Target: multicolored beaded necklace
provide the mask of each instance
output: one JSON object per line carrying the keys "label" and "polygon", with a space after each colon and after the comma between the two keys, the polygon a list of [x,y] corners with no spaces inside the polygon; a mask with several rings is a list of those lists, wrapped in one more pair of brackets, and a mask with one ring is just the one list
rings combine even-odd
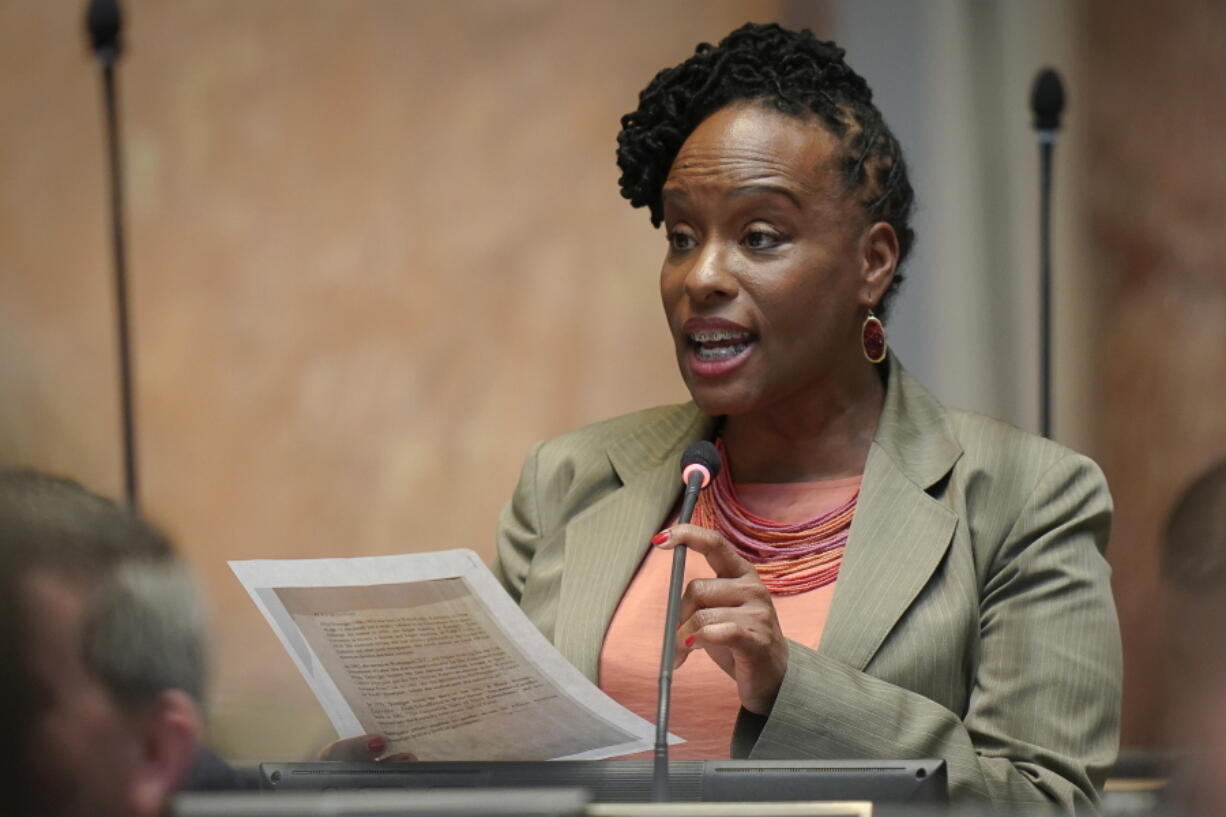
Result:
{"label": "multicolored beaded necklace", "polygon": [[754,564],[763,583],[771,594],[780,596],[800,594],[828,585],[837,578],[858,498],[858,491],[843,505],[817,518],[794,524],[782,524],[758,517],[740,503],[733,485],[722,440],[717,438],[716,445],[725,464],[708,490],[701,492],[693,517],[694,524],[720,531],[741,555]]}

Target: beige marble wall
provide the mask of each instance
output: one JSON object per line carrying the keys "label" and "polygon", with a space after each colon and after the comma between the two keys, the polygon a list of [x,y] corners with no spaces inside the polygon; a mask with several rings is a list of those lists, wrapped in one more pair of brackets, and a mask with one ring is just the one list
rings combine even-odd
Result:
{"label": "beige marble wall", "polygon": [[[618,197],[613,153],[617,120],[654,72],[747,19],[770,19],[780,4],[760,0],[423,2],[306,0],[127,0],[128,50],[119,69],[128,174],[131,282],[137,358],[137,409],[144,508],[181,543],[208,591],[215,630],[213,728],[218,748],[234,758],[299,757],[332,734],[302,681],[224,565],[231,558],[351,555],[466,547],[491,556],[494,519],[532,442],[604,416],[684,396],[658,307],[655,278],[664,238]],[[114,496],[121,489],[98,78],[82,41],[82,0],[19,0],[0,5],[0,458],[71,474]]]}
{"label": "beige marble wall", "polygon": [[[1110,555],[1125,641],[1125,744],[1164,744],[1166,657],[1158,563],[1162,525],[1176,498],[1195,474],[1226,454],[1226,220],[1226,104],[1225,5],[1215,0],[1140,0],[1128,3],[1088,0],[1081,5],[1084,86],[1075,101],[1090,124],[1080,178],[1087,223],[1080,225],[1098,275],[1096,303],[1103,317],[1093,376],[1097,393],[1094,453],[1109,477],[1117,510]],[[1188,621],[1179,626],[1202,629],[1206,638],[1220,639],[1222,622]]]}
{"label": "beige marble wall", "polygon": [[[535,0],[435,3],[314,0],[127,0],[129,49],[122,68],[144,505],[183,545],[209,593],[215,624],[214,730],[220,749],[238,758],[298,757],[330,734],[303,683],[223,565],[230,558],[384,553],[467,545],[489,556],[493,520],[532,441],[605,415],[683,396],[660,321],[654,280],[663,238],[618,198],[612,154],[616,121],[654,70],[749,18],[813,16],[804,4],[747,0],[595,3]],[[1086,217],[1066,239],[1099,277],[1092,296],[1102,325],[1078,390],[1095,396],[1073,420],[1110,478],[1119,510],[1111,551],[1127,647],[1126,742],[1161,742],[1162,653],[1156,568],[1159,525],[1183,482],[1226,449],[1226,256],[1225,66],[1220,42],[1226,9],[1212,0],[1080,1],[1075,44],[1082,87],[1070,89],[1081,131],[1078,168],[1059,183],[1075,189]],[[117,494],[120,473],[98,81],[80,34],[81,1],[15,0],[0,7],[0,457],[35,464]]]}

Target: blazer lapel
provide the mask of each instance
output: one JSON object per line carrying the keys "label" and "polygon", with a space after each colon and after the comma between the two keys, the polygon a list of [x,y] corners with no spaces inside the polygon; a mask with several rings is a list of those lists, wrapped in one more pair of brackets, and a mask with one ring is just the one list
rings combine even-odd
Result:
{"label": "blazer lapel", "polygon": [[[863,477],[862,488],[834,598],[820,646],[821,652],[863,670],[939,565],[957,525],[957,517],[926,492],[950,470],[962,452],[949,429],[944,408],[890,356],[885,404]],[[612,492],[573,518],[566,526],[565,560],[554,643],[585,676],[596,680],[600,649],[607,627],[653,536],[679,497],[678,457],[688,444],[711,435],[715,421],[692,406],[646,426],[609,447]]]}
{"label": "blazer lapel", "polygon": [[819,650],[863,671],[893,628],[930,579],[950,544],[958,517],[926,492],[948,473],[962,452],[948,427],[944,408],[920,385],[909,376],[891,354],[886,400],[873,444],[866,463],[861,490],[833,600]]}
{"label": "blazer lapel", "polygon": [[714,422],[691,405],[690,409],[662,422],[647,426],[608,448],[608,455],[619,487],[572,519],[566,526],[565,561],[554,640],[556,647],[588,678],[596,680],[601,643],[615,609],[647,550],[650,537],[656,533],[680,495],[679,458],[685,447],[709,434]]}

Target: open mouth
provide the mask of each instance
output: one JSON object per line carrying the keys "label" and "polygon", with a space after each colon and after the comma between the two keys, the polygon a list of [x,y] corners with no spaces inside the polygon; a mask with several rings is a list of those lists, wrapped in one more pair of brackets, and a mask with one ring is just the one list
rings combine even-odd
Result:
{"label": "open mouth", "polygon": [[753,335],[746,331],[721,330],[707,330],[688,333],[687,338],[698,360],[705,362],[714,362],[731,359],[745,352],[753,342]]}

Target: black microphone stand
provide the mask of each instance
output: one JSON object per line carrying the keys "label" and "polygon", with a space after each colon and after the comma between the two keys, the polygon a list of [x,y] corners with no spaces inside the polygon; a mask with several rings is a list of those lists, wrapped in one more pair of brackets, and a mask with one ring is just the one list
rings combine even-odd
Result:
{"label": "black microphone stand", "polygon": [[[656,725],[657,729],[654,750],[653,782],[652,797],[654,802],[666,802],[669,798],[668,775],[668,731],[676,631],[679,615],[687,551],[683,544],[674,548],[672,562],[660,668]],[[692,471],[687,478],[679,522],[685,524],[691,521],[699,492],[703,486],[704,476],[700,471]]]}
{"label": "black microphone stand", "polygon": [[106,119],[107,143],[110,177],[111,226],[114,267],[114,284],[117,319],[124,476],[124,494],[127,505],[134,510],[138,507],[138,487],[133,408],[132,368],[123,213],[122,170],[115,76],[115,67],[122,50],[120,35],[122,19],[117,0],[92,0],[87,8],[86,21],[92,48],[102,68],[103,90]]}
{"label": "black microphone stand", "polygon": [[1053,132],[1040,132],[1039,143],[1040,163],[1039,219],[1040,245],[1040,427],[1042,436],[1050,439],[1052,430],[1051,409],[1051,382],[1052,376],[1051,347],[1051,169],[1055,138]]}
{"label": "black microphone stand", "polygon": [[[668,730],[675,640],[679,617],[687,548],[682,545],[674,548],[663,637],[659,681],[653,775],[652,799],[657,803],[669,800],[669,777]],[[717,448],[710,441],[702,440],[689,446],[683,454],[681,464],[685,488],[678,520],[682,524],[690,523],[697,503],[699,492],[720,472],[721,460]]]}
{"label": "black microphone stand", "polygon": [[654,802],[666,802],[669,798],[668,774],[669,762],[668,737],[668,725],[670,717],[671,686],[673,671],[672,663],[675,646],[675,632],[684,575],[687,547],[678,545],[674,550],[670,581],[665,631],[663,640],[656,724],[656,737],[653,756],[653,783],[652,796]]}
{"label": "black microphone stand", "polygon": [[1039,145],[1040,173],[1039,209],[1040,253],[1040,425],[1042,436],[1050,438],[1052,430],[1051,394],[1052,390],[1051,261],[1051,202],[1053,153],[1064,105],[1064,89],[1059,75],[1054,69],[1045,68],[1037,75],[1032,87],[1031,106]]}

